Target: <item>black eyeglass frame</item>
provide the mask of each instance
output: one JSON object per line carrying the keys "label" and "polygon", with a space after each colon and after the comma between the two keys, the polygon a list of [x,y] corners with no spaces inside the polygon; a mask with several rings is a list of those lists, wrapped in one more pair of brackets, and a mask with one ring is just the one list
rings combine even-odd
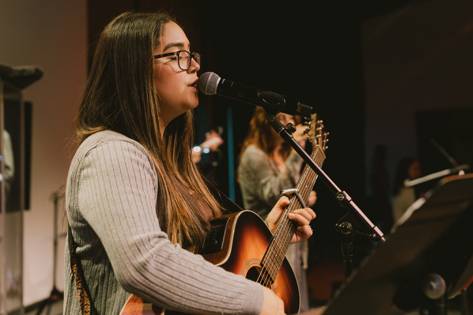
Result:
{"label": "black eyeglass frame", "polygon": [[[196,61],[199,65],[200,63],[200,59],[201,55],[197,52],[192,52],[192,53],[186,50],[179,50],[181,51],[177,51],[163,54],[155,55],[154,54],[154,59],[157,59],[174,55],[177,57],[178,65],[181,70],[186,71],[190,68],[192,61],[192,59]],[[190,57],[189,62],[186,68],[181,67],[181,63],[180,54],[181,52],[185,52],[189,54],[191,58]]]}

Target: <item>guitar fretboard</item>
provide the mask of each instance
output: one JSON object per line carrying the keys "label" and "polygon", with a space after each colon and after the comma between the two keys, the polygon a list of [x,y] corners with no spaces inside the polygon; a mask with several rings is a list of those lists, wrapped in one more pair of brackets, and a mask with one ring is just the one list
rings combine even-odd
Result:
{"label": "guitar fretboard", "polygon": [[[265,286],[270,287],[275,280],[284,260],[284,258],[293,236],[296,231],[296,224],[288,218],[288,214],[295,210],[303,207],[303,205],[297,196],[291,196],[290,202],[283,215],[269,247],[264,256],[261,262],[262,268],[258,282]],[[309,195],[313,188],[318,176],[312,168],[307,165],[302,172],[301,177],[296,187],[305,204],[307,202]],[[311,157],[320,168],[325,160],[325,152],[318,146],[316,146],[312,153]]]}

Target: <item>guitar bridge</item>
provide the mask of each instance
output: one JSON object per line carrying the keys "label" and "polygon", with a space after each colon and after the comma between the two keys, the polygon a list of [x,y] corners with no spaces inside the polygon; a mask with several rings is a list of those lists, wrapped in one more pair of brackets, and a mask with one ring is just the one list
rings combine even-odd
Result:
{"label": "guitar bridge", "polygon": [[212,229],[210,233],[205,237],[203,244],[198,254],[209,254],[218,252],[222,250],[224,242],[225,236],[226,231],[229,218],[223,218],[219,219],[211,220]]}

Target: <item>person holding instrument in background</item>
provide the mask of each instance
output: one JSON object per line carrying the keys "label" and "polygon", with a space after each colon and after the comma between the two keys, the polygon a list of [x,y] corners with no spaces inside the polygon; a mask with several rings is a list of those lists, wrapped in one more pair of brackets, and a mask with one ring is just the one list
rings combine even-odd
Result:
{"label": "person holding instrument in background", "polygon": [[[66,204],[69,227],[68,241],[74,244],[66,248],[64,314],[77,314],[88,311],[81,294],[88,291],[91,314],[118,314],[131,293],[161,308],[194,314],[284,314],[284,303],[272,290],[207,262],[202,257],[191,252],[192,248],[200,245],[210,228],[209,220],[225,211],[211,193],[191,156],[193,136],[193,109],[199,104],[197,87],[200,55],[190,51],[190,44],[182,28],[166,13],[141,13],[127,12],[117,17],[105,28],[100,37],[76,122],[78,148],[71,163],[66,186]],[[312,209],[296,209],[289,217],[298,225],[291,242],[302,241],[313,235],[309,223],[316,216]],[[267,218],[267,227],[273,231],[289,200],[285,197],[278,200]],[[81,271],[83,278],[78,282]]]}
{"label": "person holding instrument in background", "polygon": [[[250,123],[248,134],[243,143],[239,159],[238,172],[238,179],[242,194],[244,209],[251,209],[259,214],[265,220],[274,204],[280,197],[281,191],[295,187],[300,176],[303,160],[282,137],[276,133],[267,120],[267,114],[263,108],[256,107]],[[308,261],[308,241],[291,245],[286,255],[293,269],[299,284],[301,295],[301,311],[308,310],[308,290],[306,272]],[[293,137],[303,148],[308,137],[304,132],[307,128],[297,124]],[[284,125],[291,123],[295,125],[294,117],[284,113],[278,113],[275,117]],[[307,204],[312,207],[316,201],[316,191],[311,191]]]}

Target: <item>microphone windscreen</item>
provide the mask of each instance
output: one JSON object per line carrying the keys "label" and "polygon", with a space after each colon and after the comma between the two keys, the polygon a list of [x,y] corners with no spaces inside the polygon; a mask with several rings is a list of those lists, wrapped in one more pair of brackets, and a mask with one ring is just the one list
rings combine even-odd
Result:
{"label": "microphone windscreen", "polygon": [[207,95],[213,95],[217,94],[217,88],[219,83],[221,79],[218,75],[212,72],[204,72],[200,77],[198,83],[198,87],[201,92]]}

